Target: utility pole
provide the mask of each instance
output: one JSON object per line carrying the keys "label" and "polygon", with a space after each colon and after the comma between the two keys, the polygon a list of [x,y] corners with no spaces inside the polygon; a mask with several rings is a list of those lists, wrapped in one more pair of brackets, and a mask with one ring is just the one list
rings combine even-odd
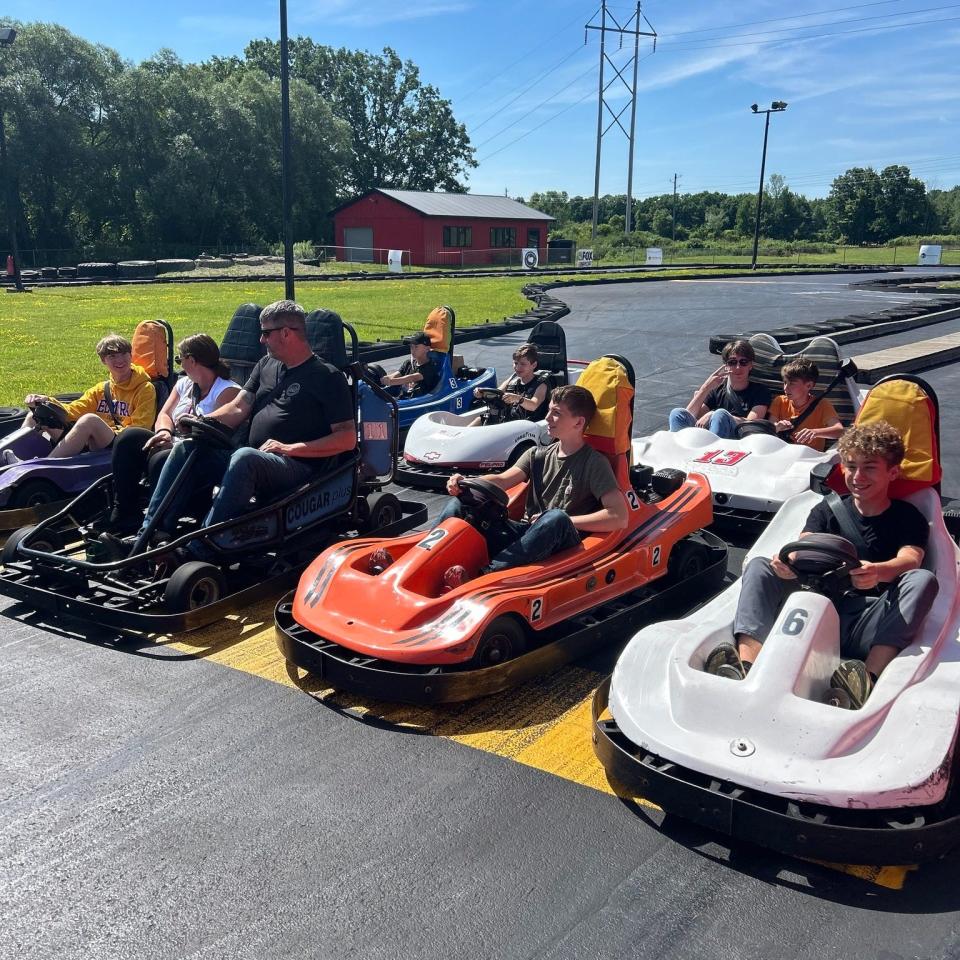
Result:
{"label": "utility pole", "polygon": [[676,217],[677,187],[678,174],[674,172],[673,179],[673,192],[672,215],[672,226],[671,235],[672,243],[675,243]]}
{"label": "utility pole", "polygon": [[[585,25],[585,30],[600,30],[600,55],[598,89],[598,104],[595,177],[592,224],[592,237],[596,238],[598,219],[600,169],[603,137],[616,125],[628,140],[629,148],[625,221],[625,233],[630,234],[632,226],[632,187],[635,135],[637,72],[639,57],[639,40],[641,36],[652,37],[656,48],[656,32],[642,12],[639,0],[632,16],[622,24],[608,8],[606,0],[601,1],[599,26],[592,21]],[[616,65],[607,52],[606,41],[607,33],[619,35],[621,49],[624,36],[634,36],[634,46],[632,58],[621,68]],[[630,95],[628,103],[616,111],[606,98],[607,91],[618,79]],[[620,120],[629,106],[631,112],[629,132]],[[614,74],[610,81],[605,83],[605,67],[608,63]],[[632,82],[628,81],[625,72],[632,64]],[[604,129],[605,111],[612,118]],[[649,30],[641,30],[641,22],[647,26]]]}
{"label": "utility pole", "polygon": [[294,275],[291,185],[291,169],[292,165],[290,127],[289,92],[289,71],[287,17],[287,0],[280,0],[281,109],[281,167],[282,209],[285,285],[285,298],[291,300],[295,300]]}
{"label": "utility pole", "polygon": [[787,103],[783,101],[774,101],[769,109],[759,109],[756,103],[751,105],[752,112],[756,115],[765,114],[765,123],[759,186],[758,190],[754,237],[751,264],[752,270],[757,268],[758,249],[761,220],[765,164],[770,117],[771,112],[783,112],[787,107]]}

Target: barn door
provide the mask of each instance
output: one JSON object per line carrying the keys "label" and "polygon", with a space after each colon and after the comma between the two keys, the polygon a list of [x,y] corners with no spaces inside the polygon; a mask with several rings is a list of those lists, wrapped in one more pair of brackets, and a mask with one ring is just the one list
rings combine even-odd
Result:
{"label": "barn door", "polygon": [[374,262],[373,237],[373,227],[344,227],[344,245],[346,249],[343,257],[349,262]]}

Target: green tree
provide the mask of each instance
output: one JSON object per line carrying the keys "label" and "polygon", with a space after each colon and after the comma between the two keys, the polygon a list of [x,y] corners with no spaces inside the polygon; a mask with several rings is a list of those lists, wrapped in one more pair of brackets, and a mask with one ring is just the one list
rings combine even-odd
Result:
{"label": "green tree", "polygon": [[[462,175],[476,164],[465,126],[455,120],[449,100],[443,99],[435,87],[421,83],[417,66],[411,61],[402,61],[392,49],[386,47],[381,55],[322,46],[303,36],[290,41],[291,74],[313,87],[329,103],[335,115],[349,124],[351,131],[350,157],[343,184],[349,192],[360,193],[378,187],[423,190],[463,191]],[[279,77],[279,42],[265,39],[251,42],[245,50],[246,62],[272,77]],[[224,73],[234,69],[229,62],[217,61],[210,69]]]}

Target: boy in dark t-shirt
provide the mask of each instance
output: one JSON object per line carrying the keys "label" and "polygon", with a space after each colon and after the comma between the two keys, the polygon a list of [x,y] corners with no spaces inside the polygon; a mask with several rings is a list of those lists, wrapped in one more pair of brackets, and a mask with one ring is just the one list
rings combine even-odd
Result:
{"label": "boy in dark t-shirt", "polygon": [[[597,409],[593,395],[583,387],[569,385],[557,388],[552,393],[547,418],[548,433],[556,442],[545,448],[534,448],[523,454],[516,464],[500,474],[481,477],[505,490],[530,478],[524,521],[508,520],[486,532],[490,559],[487,570],[496,570],[539,561],[580,543],[582,532],[608,532],[625,528],[629,521],[626,503],[608,460],[586,443],[583,433]],[[458,499],[462,474],[452,474],[447,483],[447,491],[452,498],[438,518],[437,525],[450,518],[463,516],[462,504]]]}
{"label": "boy in dark t-shirt", "polygon": [[[238,396],[205,418],[234,430],[249,421],[249,443],[233,451],[190,439],[176,445],[163,467],[146,512],[141,533],[146,529],[186,461],[188,452],[197,447],[189,482],[182,484],[160,522],[159,530],[171,530],[196,489],[220,485],[203,525],[209,526],[244,514],[253,496],[275,499],[337,462],[333,457],[356,448],[357,433],[352,396],[344,374],[312,353],[306,334],[305,311],[296,302],[285,300],[269,304],[260,314],[261,336],[269,354],[260,360]],[[193,555],[205,560],[201,544],[193,540],[188,546]]]}
{"label": "boy in dark t-shirt", "polygon": [[[859,567],[849,572],[854,591],[834,601],[840,617],[841,664],[833,675],[825,703],[851,708],[862,706],[881,672],[914,638],[937,595],[939,585],[933,572],[921,568],[930,530],[926,518],[909,502],[889,499],[889,485],[899,474],[905,448],[899,432],[884,420],[846,429],[838,444],[843,475],[850,493],[838,505],[863,543]],[[708,655],[705,670],[720,676],[741,680],[759,654],[784,600],[795,588],[795,573],[776,556],[770,559],[755,557],[744,570],[733,630],[736,643],[723,642]],[[812,508],[800,537],[815,533],[831,533],[844,536],[843,527],[826,500]]]}
{"label": "boy in dark t-shirt", "polygon": [[439,382],[440,372],[430,356],[431,339],[426,332],[418,332],[408,337],[403,341],[409,346],[411,356],[403,362],[397,373],[385,375],[380,382],[387,387],[400,387],[402,397],[416,397],[431,393]]}
{"label": "boy in dark t-shirt", "polygon": [[771,393],[764,385],[749,382],[756,354],[748,340],[738,340],[726,344],[722,352],[723,365],[712,373],[696,391],[686,408],[676,408],[669,414],[669,429],[673,432],[693,425],[708,429],[720,438],[735,438],[740,424],[746,421],[764,418],[771,399]]}

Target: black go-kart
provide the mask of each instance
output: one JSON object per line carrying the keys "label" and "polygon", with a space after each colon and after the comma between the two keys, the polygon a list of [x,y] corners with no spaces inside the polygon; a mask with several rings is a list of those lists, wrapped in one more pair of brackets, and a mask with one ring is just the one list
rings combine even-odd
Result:
{"label": "black go-kart", "polygon": [[[204,528],[197,518],[206,514],[209,496],[190,508],[192,515],[179,517],[173,538],[157,546],[150,541],[150,530],[122,543],[121,556],[105,556],[101,534],[112,505],[112,476],[103,477],[51,518],[16,531],[3,547],[0,591],[48,614],[130,631],[155,633],[185,631],[205,626],[244,605],[288,589],[319,550],[338,539],[368,534],[386,538],[405,532],[426,521],[427,507],[382,490],[392,480],[398,445],[397,402],[367,373],[358,358],[358,338],[353,328],[331,311],[314,311],[308,318],[308,334],[314,351],[343,371],[351,386],[359,429],[358,448],[342,456],[330,471],[275,500],[255,507],[240,517]],[[194,443],[231,444],[228,433],[201,419],[186,422]],[[190,540],[202,545],[213,561],[191,560],[177,563]],[[248,339],[259,332],[253,310],[238,319],[248,330]],[[176,492],[176,487],[158,508],[156,520],[164,517],[164,508]],[[189,465],[179,475],[189,483]]]}

